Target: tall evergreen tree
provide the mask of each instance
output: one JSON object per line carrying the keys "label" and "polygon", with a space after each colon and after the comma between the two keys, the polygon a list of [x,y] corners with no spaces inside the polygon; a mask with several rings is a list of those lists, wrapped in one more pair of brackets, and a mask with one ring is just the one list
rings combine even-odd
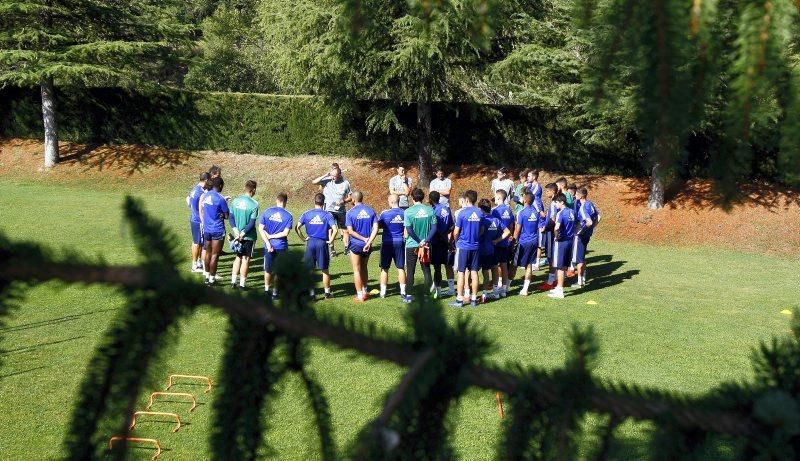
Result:
{"label": "tall evergreen tree", "polygon": [[176,77],[171,67],[189,30],[181,21],[181,11],[172,0],[128,0],[111,2],[99,0],[0,0],[0,86],[40,86],[45,140],[45,168],[52,168],[58,162],[58,136],[55,87],[86,86],[112,86],[139,87],[164,81]]}
{"label": "tall evergreen tree", "polygon": [[402,129],[396,111],[402,105],[413,105],[416,109],[417,154],[421,185],[426,185],[431,178],[432,138],[432,102],[474,100],[475,82],[481,80],[481,71],[493,53],[500,51],[490,39],[504,20],[511,18],[507,7],[498,2],[475,0],[411,1],[376,0],[367,2],[334,0],[287,2],[275,0],[265,0],[261,2],[262,29],[272,47],[270,59],[277,70],[279,83],[285,88],[305,89],[326,96],[335,104],[347,107],[361,100],[373,101],[367,122],[370,130]]}

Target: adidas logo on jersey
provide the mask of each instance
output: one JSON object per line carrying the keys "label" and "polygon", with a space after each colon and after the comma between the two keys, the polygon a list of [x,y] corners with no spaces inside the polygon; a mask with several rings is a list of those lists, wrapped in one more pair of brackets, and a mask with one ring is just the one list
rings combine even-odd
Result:
{"label": "adidas logo on jersey", "polygon": [[358,213],[357,218],[358,219],[369,219],[370,217],[366,210],[362,210]]}
{"label": "adidas logo on jersey", "polygon": [[394,224],[402,224],[404,221],[402,216],[400,215],[395,215],[390,222]]}
{"label": "adidas logo on jersey", "polygon": [[236,204],[236,208],[240,210],[247,210],[247,204],[243,201],[241,201]]}
{"label": "adidas logo on jersey", "polygon": [[510,210],[505,210],[501,216],[502,219],[510,219],[511,217],[509,211]]}
{"label": "adidas logo on jersey", "polygon": [[428,213],[424,209],[420,209],[415,216],[415,218],[427,218],[429,217]]}
{"label": "adidas logo on jersey", "polygon": [[323,222],[319,215],[315,215],[309,222],[309,224],[318,225],[324,224],[323,223]]}
{"label": "adidas logo on jersey", "polygon": [[527,220],[530,222],[538,221],[537,220],[537,216],[535,214],[531,214],[528,218]]}
{"label": "adidas logo on jersey", "polygon": [[498,228],[498,227],[495,221],[491,221],[491,223],[488,229],[489,230],[497,230]]}
{"label": "adidas logo on jersey", "polygon": [[277,222],[282,222],[282,218],[280,213],[278,212],[274,212],[269,218],[270,221]]}
{"label": "adidas logo on jersey", "polygon": [[446,210],[448,209],[442,208],[440,212],[440,216],[443,218],[446,218],[448,215],[448,211]]}
{"label": "adidas logo on jersey", "polygon": [[203,204],[206,205],[213,205],[213,201],[212,197],[208,196],[203,200]]}
{"label": "adidas logo on jersey", "polygon": [[468,221],[473,222],[478,222],[482,219],[477,215],[476,211],[475,213],[474,211],[468,219]]}

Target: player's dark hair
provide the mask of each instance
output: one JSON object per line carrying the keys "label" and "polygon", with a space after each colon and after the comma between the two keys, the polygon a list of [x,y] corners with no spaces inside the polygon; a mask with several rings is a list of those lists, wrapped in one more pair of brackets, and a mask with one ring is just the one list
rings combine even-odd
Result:
{"label": "player's dark hair", "polygon": [[586,197],[588,196],[588,192],[587,188],[583,187],[582,187],[576,191],[580,194],[581,194],[582,197]]}
{"label": "player's dark hair", "polygon": [[398,163],[396,166],[397,169],[401,168],[405,169],[405,167],[402,163]]}
{"label": "player's dark hair", "polygon": [[557,194],[553,200],[555,202],[561,203],[565,203],[566,201],[566,197],[564,194],[560,193],[558,194]]}
{"label": "player's dark hair", "polygon": [[508,195],[506,191],[504,189],[500,189],[495,192],[496,195],[500,195],[502,200],[505,201]]}
{"label": "player's dark hair", "polygon": [[507,171],[508,170],[504,167],[500,167],[497,171],[497,172],[506,173]]}
{"label": "player's dark hair", "polygon": [[528,177],[527,176],[528,170],[521,170],[519,173],[519,177],[522,178]]}
{"label": "player's dark hair", "polygon": [[245,184],[244,188],[246,192],[255,192],[255,191],[257,187],[257,182],[253,180],[248,180]]}
{"label": "player's dark hair", "polygon": [[208,191],[213,189],[213,182],[210,177],[209,179],[206,180],[204,186],[203,185],[204,190]]}
{"label": "player's dark hair", "polygon": [[425,195],[423,190],[418,188],[416,188],[412,191],[411,195],[414,201],[418,203],[421,203],[424,199]]}
{"label": "player's dark hair", "polygon": [[212,165],[209,169],[210,170],[208,172],[210,176],[221,176],[221,167],[220,167],[216,165]]}
{"label": "player's dark hair", "polygon": [[199,181],[206,181],[210,178],[210,174],[207,172],[202,172],[199,177]]}
{"label": "player's dark hair", "polygon": [[434,190],[429,192],[428,196],[431,206],[434,206],[438,204],[440,200],[440,193]]}
{"label": "player's dark hair", "polygon": [[538,180],[539,174],[539,170],[535,169],[534,169],[529,172],[533,174],[533,178],[536,180]]}
{"label": "player's dark hair", "polygon": [[325,202],[325,198],[323,194],[321,193],[317,193],[314,197],[314,202],[316,206],[323,206]]}
{"label": "player's dark hair", "polygon": [[464,198],[469,201],[472,205],[475,205],[477,201],[478,197],[478,195],[476,191],[472,190],[468,190],[464,192]]}
{"label": "player's dark hair", "polygon": [[575,191],[577,190],[577,185],[573,184],[569,184],[566,189],[568,190]]}
{"label": "player's dark hair", "polygon": [[526,192],[524,195],[523,200],[523,205],[527,206],[532,204],[534,199],[534,195],[530,192]]}
{"label": "player's dark hair", "polygon": [[288,195],[284,192],[279,192],[276,196],[276,200],[281,203],[285,204],[288,203]]}
{"label": "player's dark hair", "polygon": [[549,184],[545,185],[545,189],[550,190],[554,192],[557,192],[558,190],[558,186],[554,183],[547,183]]}
{"label": "player's dark hair", "polygon": [[217,190],[217,192],[221,192],[224,187],[224,180],[219,176],[210,179],[212,187],[213,188]]}
{"label": "player's dark hair", "polygon": [[483,211],[486,213],[490,213],[491,211],[491,203],[488,199],[484,198],[480,200],[478,207]]}
{"label": "player's dark hair", "polygon": [[435,167],[434,172],[439,172],[440,170],[443,174],[445,171],[443,167],[444,166],[439,165]]}
{"label": "player's dark hair", "polygon": [[558,185],[561,185],[566,186],[567,184],[567,180],[565,179],[567,178],[561,177],[554,182]]}

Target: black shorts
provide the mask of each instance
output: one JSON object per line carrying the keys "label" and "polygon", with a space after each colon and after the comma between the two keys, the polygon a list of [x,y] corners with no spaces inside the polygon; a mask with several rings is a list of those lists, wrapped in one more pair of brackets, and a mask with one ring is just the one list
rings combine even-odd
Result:
{"label": "black shorts", "polygon": [[346,211],[336,212],[328,211],[332,215],[336,222],[339,229],[346,229],[345,223],[346,221]]}
{"label": "black shorts", "polygon": [[241,240],[241,247],[239,251],[234,254],[238,257],[252,257],[253,250],[255,242],[254,240]]}

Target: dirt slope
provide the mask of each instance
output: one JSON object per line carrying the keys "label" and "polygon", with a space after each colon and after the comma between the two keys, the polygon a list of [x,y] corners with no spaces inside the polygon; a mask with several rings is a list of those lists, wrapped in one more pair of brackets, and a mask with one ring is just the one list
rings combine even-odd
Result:
{"label": "dirt slope", "polygon": [[[105,187],[134,192],[140,187],[174,191],[176,185],[188,190],[200,172],[215,164],[222,166],[229,194],[237,192],[245,178],[259,181],[259,197],[268,196],[267,203],[272,201],[272,195],[280,190],[288,191],[291,201],[310,202],[315,187],[310,184],[311,179],[324,173],[332,161],[339,162],[354,187],[365,192],[368,203],[379,209],[384,208],[388,180],[394,173],[394,164],[363,159],[308,156],[288,158],[214,152],[183,152],[133,146],[89,146],[61,143],[62,163],[51,172],[42,172],[42,143],[34,140],[0,139],[0,176],[10,180],[19,178],[64,183],[90,183],[95,187]],[[708,181],[692,180],[661,211],[646,210],[647,180],[607,176],[570,176],[569,180],[590,189],[590,197],[603,212],[603,223],[597,234],[602,239],[673,245],[709,245],[751,252],[763,252],[786,256],[800,255],[800,198],[796,192],[758,184],[745,186],[745,199],[726,210],[719,205]],[[494,165],[449,165],[448,169],[454,184],[454,195],[472,187],[481,194],[488,194]],[[539,180],[543,183],[555,179],[555,175],[544,172]],[[417,171],[413,165],[408,165],[410,174],[416,179]]]}

